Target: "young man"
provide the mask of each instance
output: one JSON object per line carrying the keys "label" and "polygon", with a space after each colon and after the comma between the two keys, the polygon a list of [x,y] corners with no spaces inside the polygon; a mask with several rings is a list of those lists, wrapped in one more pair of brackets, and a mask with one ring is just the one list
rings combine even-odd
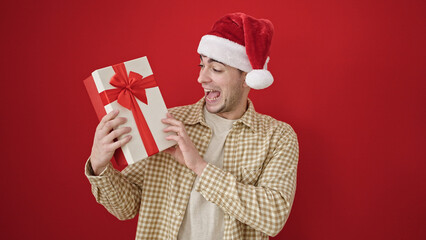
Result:
{"label": "young man", "polygon": [[130,141],[130,137],[125,137],[115,143],[113,139],[130,132],[129,128],[114,129],[127,120],[117,117],[117,111],[107,114],[101,121],[96,130],[91,156],[86,165],[86,174],[92,186],[92,191],[97,201],[120,220],[133,218],[139,212],[139,218],[136,239],[213,239],[266,239],[279,233],[288,218],[295,193],[298,156],[298,144],[296,135],[290,126],[271,117],[257,113],[248,97],[251,88],[259,89],[267,87],[273,82],[272,75],[266,69],[273,28],[270,21],[251,17],[242,13],[233,13],[225,16],[216,22],[211,31],[201,39],[198,49],[200,56],[200,72],[198,80],[205,93],[205,97],[193,105],[189,105],[170,109],[170,114],[162,121],[169,125],[164,131],[177,133],[167,138],[176,141],[178,145],[127,167],[121,173],[111,167],[110,160],[115,150]]}

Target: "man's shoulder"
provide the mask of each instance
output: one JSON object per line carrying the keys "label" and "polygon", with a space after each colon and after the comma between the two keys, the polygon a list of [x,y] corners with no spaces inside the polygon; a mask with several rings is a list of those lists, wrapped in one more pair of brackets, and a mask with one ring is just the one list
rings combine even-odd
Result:
{"label": "man's shoulder", "polygon": [[170,113],[174,115],[176,117],[183,115],[187,115],[191,111],[195,104],[189,104],[191,105],[187,105],[179,106],[168,109]]}
{"label": "man's shoulder", "polygon": [[294,130],[291,125],[286,122],[277,119],[269,115],[264,114],[256,112],[254,114],[256,121],[255,121],[257,126],[256,127],[261,130],[267,132],[271,132],[277,133],[281,135],[291,136],[296,137],[296,134]]}
{"label": "man's shoulder", "polygon": [[192,121],[196,120],[200,112],[200,102],[195,102],[197,103],[187,105],[179,106],[168,109],[168,110],[176,119],[185,123],[185,122]]}

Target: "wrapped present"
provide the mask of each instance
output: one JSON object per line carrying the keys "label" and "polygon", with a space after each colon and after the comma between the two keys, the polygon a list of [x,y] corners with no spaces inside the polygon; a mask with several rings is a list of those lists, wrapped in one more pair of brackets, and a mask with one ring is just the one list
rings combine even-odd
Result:
{"label": "wrapped present", "polygon": [[161,122],[161,119],[166,118],[167,109],[159,89],[154,78],[154,76],[146,57],[142,57],[134,60],[129,61],[94,71],[91,76],[84,80],[85,85],[90,98],[99,119],[116,108],[120,110],[118,117],[123,117],[127,118],[127,122],[118,127],[132,127],[131,133],[132,137],[131,141],[115,151],[114,157],[117,164],[121,168],[134,163],[155,154],[176,144],[176,142],[164,139],[171,133],[164,133],[163,129],[167,126]]}

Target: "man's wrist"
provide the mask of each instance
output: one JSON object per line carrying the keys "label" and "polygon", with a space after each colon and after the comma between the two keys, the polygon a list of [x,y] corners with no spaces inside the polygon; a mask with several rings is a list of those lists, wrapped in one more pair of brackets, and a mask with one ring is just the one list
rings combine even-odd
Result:
{"label": "man's wrist", "polygon": [[201,162],[200,160],[199,162],[192,170],[199,176],[201,176],[202,173],[208,164],[207,162],[202,159],[201,158]]}
{"label": "man's wrist", "polygon": [[97,176],[98,176],[102,173],[104,172],[107,167],[108,164],[104,166],[100,166],[94,165],[92,159],[90,161],[90,166],[94,175]]}
{"label": "man's wrist", "polygon": [[93,172],[95,176],[98,176],[102,174],[100,173],[103,173],[107,167],[108,166],[106,166],[102,168],[98,168],[95,170],[94,168]]}

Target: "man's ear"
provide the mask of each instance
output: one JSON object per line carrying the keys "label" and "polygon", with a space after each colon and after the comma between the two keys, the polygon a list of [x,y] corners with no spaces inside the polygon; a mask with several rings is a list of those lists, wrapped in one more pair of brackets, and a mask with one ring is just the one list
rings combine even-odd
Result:
{"label": "man's ear", "polygon": [[246,80],[247,72],[243,72],[241,73],[241,77],[243,80],[243,87],[247,87],[250,88],[247,84],[245,80]]}

